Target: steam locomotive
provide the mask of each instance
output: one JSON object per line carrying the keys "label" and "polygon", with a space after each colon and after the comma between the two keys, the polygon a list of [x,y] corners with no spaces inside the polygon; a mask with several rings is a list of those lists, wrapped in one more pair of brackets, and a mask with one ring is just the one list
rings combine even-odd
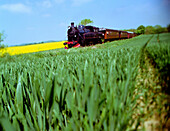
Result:
{"label": "steam locomotive", "polygon": [[[66,49],[69,48],[83,46],[94,44],[100,43],[101,45],[103,40],[103,42],[104,42],[116,40],[122,39],[126,39],[131,38],[136,36],[136,34],[132,32],[123,31],[119,30],[108,29],[104,28],[100,28],[92,26],[83,26],[85,25],[74,26],[74,23],[72,22],[70,27],[69,28],[67,32],[68,38],[68,42],[65,42],[64,44]],[[67,44],[67,48],[66,46]]]}

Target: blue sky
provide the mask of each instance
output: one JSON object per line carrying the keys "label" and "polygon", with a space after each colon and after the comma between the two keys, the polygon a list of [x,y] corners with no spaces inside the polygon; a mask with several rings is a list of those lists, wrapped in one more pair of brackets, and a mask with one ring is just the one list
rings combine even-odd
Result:
{"label": "blue sky", "polygon": [[116,29],[123,29],[136,28],[141,24],[145,26],[150,25],[154,26],[158,24],[165,27],[170,23],[170,9],[167,8],[170,7],[170,0],[0,0],[0,32],[5,31],[6,38],[4,44],[9,46],[14,45],[20,45],[18,44],[37,42],[53,40],[63,40],[67,39],[67,28],[73,20],[77,25],[81,20],[86,18],[90,19],[94,21],[93,25],[95,26]]}

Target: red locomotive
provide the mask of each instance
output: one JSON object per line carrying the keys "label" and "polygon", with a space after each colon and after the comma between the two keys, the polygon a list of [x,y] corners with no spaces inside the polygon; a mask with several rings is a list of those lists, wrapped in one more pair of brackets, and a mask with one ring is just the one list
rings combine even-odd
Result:
{"label": "red locomotive", "polygon": [[74,26],[74,23],[71,23],[71,28],[70,26],[67,33],[68,35],[68,42],[65,42],[64,45],[68,45],[68,48],[83,46],[88,45],[100,43],[102,44],[102,39],[105,43],[107,41],[111,41],[121,39],[126,39],[131,38],[135,36],[135,33],[131,32],[117,30],[101,28],[96,27],[92,26],[88,26],[80,25],[77,27]]}

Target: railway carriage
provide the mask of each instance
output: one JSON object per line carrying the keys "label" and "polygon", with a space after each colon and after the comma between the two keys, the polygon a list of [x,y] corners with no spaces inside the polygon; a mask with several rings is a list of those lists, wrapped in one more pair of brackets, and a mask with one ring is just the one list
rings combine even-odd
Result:
{"label": "railway carriage", "polygon": [[129,32],[128,30],[128,38],[130,38],[134,37],[134,33],[133,32]]}
{"label": "railway carriage", "polygon": [[119,31],[119,38],[122,39],[127,39],[128,37],[128,32],[126,31]]}
{"label": "railway carriage", "polygon": [[103,34],[105,43],[107,41],[112,41],[118,39],[119,39],[119,31],[117,30],[109,29],[101,28],[100,30]]}

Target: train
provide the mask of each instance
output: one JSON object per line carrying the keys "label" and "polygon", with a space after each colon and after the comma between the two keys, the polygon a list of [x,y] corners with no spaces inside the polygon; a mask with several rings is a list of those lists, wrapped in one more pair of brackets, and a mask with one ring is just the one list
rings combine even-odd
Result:
{"label": "train", "polygon": [[72,22],[70,27],[69,25],[67,33],[68,41],[62,44],[64,44],[65,45],[65,49],[76,47],[83,46],[94,45],[99,43],[102,44],[104,42],[110,41],[123,39],[127,39],[132,38],[136,36],[136,33],[132,32],[118,30],[103,28],[101,28],[93,26],[86,26],[82,25],[74,26],[74,22]]}

